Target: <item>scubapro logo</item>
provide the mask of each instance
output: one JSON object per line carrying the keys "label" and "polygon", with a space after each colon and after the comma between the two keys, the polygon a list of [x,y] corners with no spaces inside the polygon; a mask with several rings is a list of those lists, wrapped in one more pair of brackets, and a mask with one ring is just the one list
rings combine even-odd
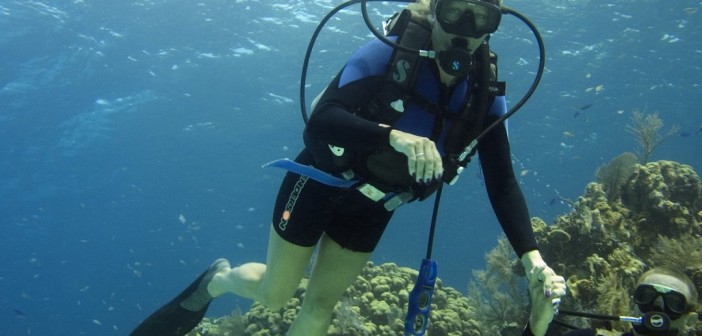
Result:
{"label": "scubapro logo", "polygon": [[393,74],[393,78],[396,82],[400,83],[405,81],[406,80],[408,75],[408,71],[411,67],[409,62],[407,60],[401,59],[395,64],[395,68]]}
{"label": "scubapro logo", "polygon": [[656,314],[656,315],[651,316],[650,321],[651,325],[657,328],[659,328],[663,326],[665,322],[665,319],[660,315]]}
{"label": "scubapro logo", "polygon": [[461,66],[461,63],[458,61],[453,61],[451,64],[451,66],[452,70],[456,71],[460,70]]}

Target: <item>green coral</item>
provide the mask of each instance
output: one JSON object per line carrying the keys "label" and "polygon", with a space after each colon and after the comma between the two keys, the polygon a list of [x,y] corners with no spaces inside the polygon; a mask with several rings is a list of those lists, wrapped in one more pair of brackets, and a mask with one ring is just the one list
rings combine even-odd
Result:
{"label": "green coral", "polygon": [[699,225],[699,216],[696,216],[702,199],[702,190],[699,177],[690,166],[668,161],[661,161],[654,163],[649,163],[644,166],[639,166],[625,186],[622,196],[622,204],[636,213],[634,219],[642,228],[642,239],[654,240],[659,233],[665,236],[679,236],[685,233],[702,234],[702,229]]}
{"label": "green coral", "polygon": [[[553,225],[535,230],[542,254],[560,268],[555,270],[567,276],[570,297],[563,300],[563,308],[609,314],[626,315],[630,313],[629,301],[637,279],[647,267],[666,266],[685,271],[698,286],[698,290],[702,288],[702,225],[700,213],[702,201],[702,185],[698,176],[691,167],[670,161],[660,161],[636,166],[632,174],[623,185],[621,197],[610,201],[601,183],[591,183],[587,185],[584,195],[578,198],[571,213],[558,217]],[[564,246],[560,239],[552,239],[562,235],[559,231],[566,231],[572,239]],[[613,324],[614,329],[621,331],[629,327],[625,324]]]}
{"label": "green coral", "polygon": [[670,268],[683,270],[687,272],[695,283],[702,283],[702,270],[700,266],[702,263],[702,236],[698,235],[686,235],[676,238],[671,238],[659,236],[651,252],[650,260],[653,264]]}
{"label": "green coral", "polygon": [[214,319],[204,319],[194,330],[187,334],[189,336],[238,336],[243,335],[246,328],[247,320],[242,314],[240,309],[235,309],[230,316]]}
{"label": "green coral", "polygon": [[660,131],[664,125],[662,120],[657,113],[648,114],[639,110],[634,110],[631,118],[633,125],[628,125],[626,130],[634,135],[638,145],[637,154],[640,163],[644,164],[648,162],[650,157],[654,150],[666,140],[679,131],[679,127],[675,125],[665,134],[661,136]]}
{"label": "green coral", "polygon": [[519,276],[513,271],[518,261],[507,239],[502,236],[498,240],[498,245],[486,254],[487,270],[477,270],[473,272],[474,281],[469,284],[468,295],[468,301],[472,307],[478,307],[473,317],[485,335],[519,335],[528,318],[528,299],[525,289],[525,284]]}
{"label": "green coral", "polygon": [[630,152],[626,152],[619,155],[606,164],[599,167],[596,173],[596,181],[602,185],[607,197],[608,201],[612,202],[618,199],[621,194],[621,188],[633,172],[638,159],[636,155]]}
{"label": "green coral", "polygon": [[[409,293],[417,280],[418,271],[391,264],[375,265],[369,262],[354,284],[347,291],[335,308],[327,335],[336,336],[397,336],[404,335],[404,321],[407,310]],[[430,318],[427,328],[427,335],[452,335],[481,336],[480,328],[472,318],[474,311],[466,298],[459,292],[452,288],[443,286],[441,279],[437,279],[432,302]],[[300,308],[300,304],[304,296],[307,281],[303,281],[293,297],[283,309],[273,312],[256,302],[244,317],[245,325],[243,332],[235,335],[255,336],[284,335]],[[205,320],[189,336],[225,335],[223,328],[213,328],[212,325],[222,325],[225,319]]]}

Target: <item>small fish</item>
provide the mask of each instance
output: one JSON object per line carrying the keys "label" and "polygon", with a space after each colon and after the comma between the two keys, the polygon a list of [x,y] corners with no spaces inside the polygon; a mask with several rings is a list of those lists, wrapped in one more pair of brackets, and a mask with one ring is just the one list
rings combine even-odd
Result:
{"label": "small fish", "polygon": [[678,134],[683,137],[688,137],[692,135],[692,133],[688,131],[682,131]]}
{"label": "small fish", "polygon": [[594,105],[592,104],[587,104],[582,106],[578,109],[580,110],[583,111],[581,110],[586,110],[592,107]]}
{"label": "small fish", "polygon": [[14,309],[15,314],[19,317],[24,317],[25,315],[26,314],[22,311],[18,309]]}
{"label": "small fish", "polygon": [[555,197],[551,199],[549,203],[549,205],[554,205],[556,203],[557,199],[556,197]]}
{"label": "small fish", "polygon": [[571,138],[576,136],[571,132],[567,131],[566,131],[564,131],[563,134],[564,137],[569,137]]}

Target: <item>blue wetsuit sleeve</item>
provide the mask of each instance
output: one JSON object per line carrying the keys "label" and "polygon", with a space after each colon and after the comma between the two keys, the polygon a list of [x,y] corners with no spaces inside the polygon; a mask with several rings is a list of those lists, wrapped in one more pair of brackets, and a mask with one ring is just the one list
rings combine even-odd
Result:
{"label": "blue wetsuit sleeve", "polygon": [[496,96],[494,101],[488,114],[490,116],[494,116],[498,118],[502,116],[507,113],[507,107],[506,100],[505,96]]}
{"label": "blue wetsuit sleeve", "polygon": [[[494,100],[490,110],[488,113],[488,117],[494,117],[498,118],[501,117],[508,112],[507,109],[507,105],[505,96],[496,96]],[[509,127],[508,118],[504,122],[507,133],[509,135]]]}
{"label": "blue wetsuit sleeve", "polygon": [[[524,197],[513,170],[510,149],[505,126],[500,124],[488,133],[478,145],[478,152],[488,195],[495,214],[514,250],[520,258],[526,252],[539,249],[531,226],[530,217]],[[495,121],[495,117],[491,116],[485,121],[488,125]]]}

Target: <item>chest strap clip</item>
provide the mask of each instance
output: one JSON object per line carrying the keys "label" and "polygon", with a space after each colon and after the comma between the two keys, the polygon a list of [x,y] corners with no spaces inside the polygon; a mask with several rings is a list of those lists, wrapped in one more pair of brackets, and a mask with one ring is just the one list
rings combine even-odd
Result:
{"label": "chest strap clip", "polygon": [[386,193],[368,183],[364,183],[356,188],[362,194],[375,202],[384,202],[384,206],[387,211],[392,211],[402,205],[415,199],[415,194],[409,191],[399,193],[391,192]]}

